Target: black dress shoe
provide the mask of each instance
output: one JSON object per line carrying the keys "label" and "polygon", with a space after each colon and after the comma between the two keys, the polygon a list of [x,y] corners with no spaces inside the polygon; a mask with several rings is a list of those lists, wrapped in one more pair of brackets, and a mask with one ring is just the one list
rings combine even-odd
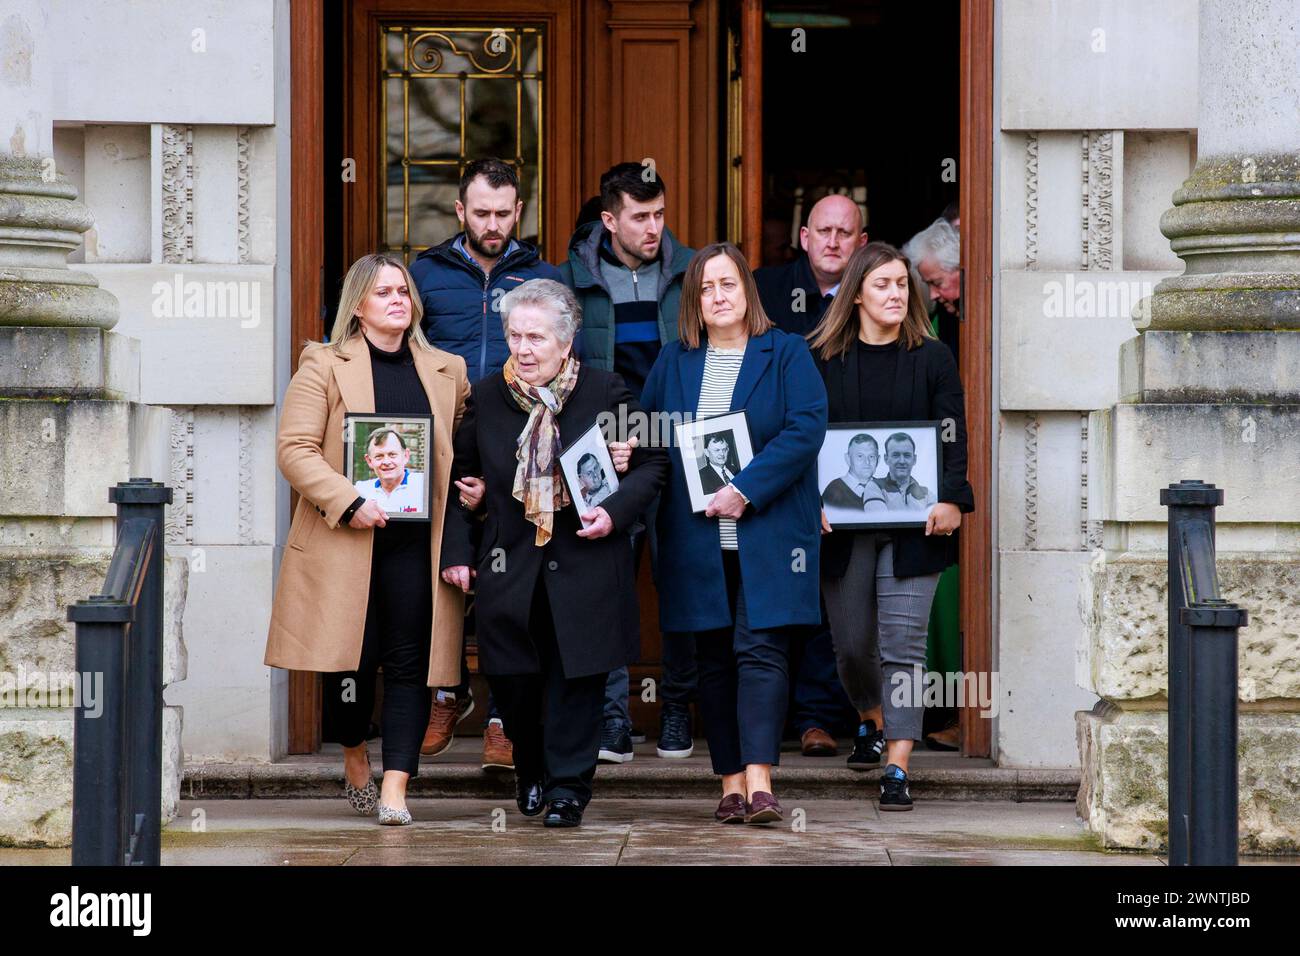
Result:
{"label": "black dress shoe", "polygon": [[543,822],[546,827],[576,827],[581,824],[583,813],[583,807],[575,800],[562,798],[551,801],[546,808],[546,814]]}
{"label": "black dress shoe", "polygon": [[542,786],[540,782],[533,782],[529,783],[516,779],[516,799],[519,812],[528,817],[534,817],[543,811]]}

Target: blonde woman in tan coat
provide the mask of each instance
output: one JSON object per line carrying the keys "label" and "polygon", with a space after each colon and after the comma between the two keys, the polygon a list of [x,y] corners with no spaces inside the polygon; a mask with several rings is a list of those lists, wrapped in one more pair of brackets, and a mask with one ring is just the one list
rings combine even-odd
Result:
{"label": "blonde woman in tan coat", "polygon": [[[456,684],[459,679],[463,616],[463,592],[439,579],[442,526],[451,479],[452,437],[462,417],[469,390],[464,359],[432,347],[420,331],[422,305],[404,263],[379,253],[357,259],[346,275],[329,344],[309,343],[285,395],[277,442],[277,466],[300,496],[283,553],[264,662],[275,667],[340,674],[343,695],[338,707],[344,751],[345,794],[355,810],[368,815],[378,809],[380,824],[405,825],[412,821],[404,799],[408,780],[418,772],[419,749],[430,711],[432,687]],[[430,485],[430,522],[390,521],[378,503],[364,498],[344,475],[344,426],[346,412],[433,416],[433,440],[425,477]],[[384,673],[382,790],[376,789],[364,741],[374,701],[375,676],[380,665]]]}

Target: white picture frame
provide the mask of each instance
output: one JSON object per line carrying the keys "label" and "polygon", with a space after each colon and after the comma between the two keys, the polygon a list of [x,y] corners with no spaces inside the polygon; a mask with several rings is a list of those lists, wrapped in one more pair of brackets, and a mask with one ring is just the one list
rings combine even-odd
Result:
{"label": "white picture frame", "polygon": [[727,474],[734,478],[747,466],[754,456],[752,439],[744,409],[676,424],[675,439],[681,454],[683,475],[689,492],[692,512],[699,513],[707,509],[717,491],[728,483]]}
{"label": "white picture frame", "polygon": [[[571,501],[579,515],[587,515],[618,489],[619,480],[603,433],[597,422],[566,447],[559,457],[561,469]],[[600,482],[593,486],[589,483],[594,479]]]}

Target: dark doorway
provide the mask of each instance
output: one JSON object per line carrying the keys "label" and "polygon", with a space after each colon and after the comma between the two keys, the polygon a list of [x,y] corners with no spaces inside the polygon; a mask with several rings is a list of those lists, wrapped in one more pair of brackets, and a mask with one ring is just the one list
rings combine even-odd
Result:
{"label": "dark doorway", "polygon": [[914,4],[872,0],[864,2],[787,2],[764,5],[763,84],[764,264],[778,264],[783,246],[798,248],[797,232],[813,203],[829,192],[845,193],[865,207],[869,237],[900,245],[936,218],[958,196],[960,11],[957,1]]}
{"label": "dark doorway", "polygon": [[[763,4],[762,96],[763,264],[776,265],[800,256],[799,232],[815,202],[831,192],[846,195],[859,205],[869,237],[901,246],[957,202],[961,128],[960,99],[961,8],[957,0],[919,4],[872,0],[857,2],[771,0]],[[955,566],[942,576],[930,618],[927,670],[943,673],[962,670],[958,574]],[[956,709],[929,708],[923,734],[948,729],[940,741],[956,742]],[[957,317],[937,307],[931,310],[936,333],[957,355],[959,338]]]}

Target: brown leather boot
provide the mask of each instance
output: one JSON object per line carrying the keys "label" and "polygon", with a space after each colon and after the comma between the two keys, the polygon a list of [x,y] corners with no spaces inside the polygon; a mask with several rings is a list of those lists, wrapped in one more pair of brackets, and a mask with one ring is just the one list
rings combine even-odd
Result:
{"label": "brown leather boot", "polygon": [[427,756],[437,756],[449,748],[453,740],[454,728],[459,718],[459,708],[457,700],[450,696],[440,702],[435,694],[431,709],[430,718],[420,750],[421,754]]}
{"label": "brown leather boot", "polygon": [[806,756],[835,756],[838,752],[836,742],[825,730],[815,727],[810,727],[802,734],[801,741],[802,753]]}
{"label": "brown leather boot", "polygon": [[501,723],[495,720],[489,720],[484,730],[484,740],[482,764],[482,770],[514,770],[513,746],[505,734]]}
{"label": "brown leather boot", "polygon": [[924,742],[929,749],[940,751],[956,751],[960,749],[960,731],[957,723],[953,722],[942,730],[932,733],[924,737]]}

